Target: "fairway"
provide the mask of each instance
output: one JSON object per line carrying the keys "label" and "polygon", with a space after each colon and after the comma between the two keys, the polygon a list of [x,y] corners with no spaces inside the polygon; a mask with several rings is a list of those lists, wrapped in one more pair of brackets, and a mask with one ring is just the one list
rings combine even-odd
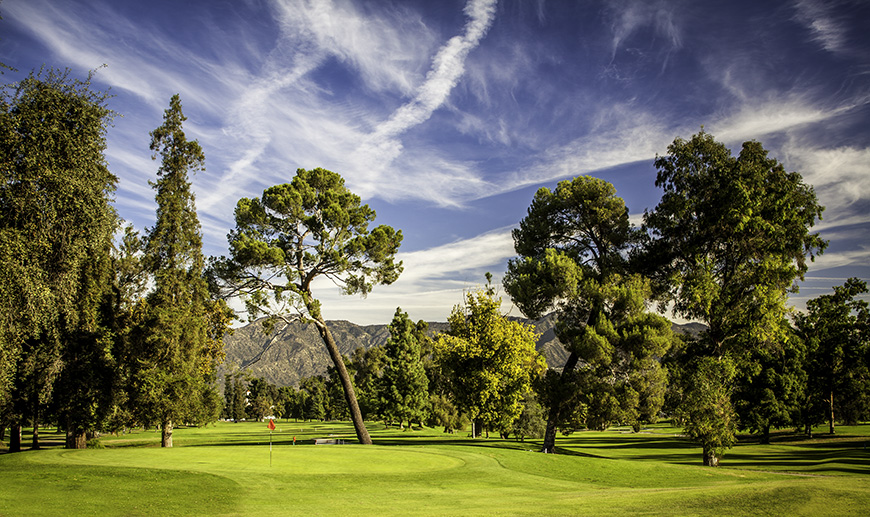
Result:
{"label": "fairway", "polygon": [[746,443],[732,449],[719,469],[700,467],[699,450],[662,425],[638,434],[617,430],[577,433],[557,441],[566,454],[546,455],[533,452],[537,442],[476,439],[429,430],[405,432],[373,425],[370,430],[376,445],[313,445],[313,438],[351,439],[353,431],[349,424],[278,423],[270,456],[269,432],[262,423],[222,423],[204,428],[178,428],[175,449],[160,449],[158,432],[146,431],[102,439],[103,448],[83,450],[48,449],[0,456],[5,488],[0,493],[0,515],[152,515],[156,514],[249,515],[357,515],[388,514],[415,515],[557,515],[638,513],[648,515],[862,515],[870,505],[870,452],[862,448],[868,426],[844,429],[836,439],[778,443],[768,446]]}

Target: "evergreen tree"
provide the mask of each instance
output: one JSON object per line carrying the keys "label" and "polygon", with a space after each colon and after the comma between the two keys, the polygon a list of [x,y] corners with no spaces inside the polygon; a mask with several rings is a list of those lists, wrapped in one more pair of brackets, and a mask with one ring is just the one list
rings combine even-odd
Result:
{"label": "evergreen tree", "polygon": [[310,170],[298,169],[292,182],[267,188],[261,198],[239,199],[235,213],[236,227],[228,236],[232,259],[217,261],[215,268],[228,285],[229,294],[243,295],[250,318],[264,311],[270,316],[269,323],[300,319],[313,323],[326,347],[342,387],[359,442],[364,445],[371,443],[359,406],[353,383],[333,336],[322,314],[320,301],[314,296],[312,285],[317,278],[325,278],[340,286],[345,294],[367,295],[375,285],[395,282],[402,270],[401,262],[396,262],[395,257],[402,239],[402,233],[384,225],[368,229],[377,214],[346,187],[340,175],[321,168]]}
{"label": "evergreen tree", "polygon": [[561,370],[549,370],[540,386],[541,401],[549,410],[542,451],[554,453],[557,428],[570,428],[578,424],[578,408],[582,408],[585,425],[599,430],[615,422],[626,422],[638,429],[642,421],[654,421],[662,404],[666,377],[658,361],[674,341],[669,321],[647,310],[647,301],[652,295],[649,281],[633,273],[627,257],[640,236],[631,226],[625,204],[611,183],[592,177],[582,176],[559,183],[554,191],[543,187],[537,191],[525,217],[513,234],[518,258],[510,260],[504,285],[513,300],[527,317],[535,319],[555,310],[557,336],[570,355]]}
{"label": "evergreen tree", "polygon": [[421,358],[420,340],[426,338],[411,321],[406,313],[398,308],[389,327],[391,337],[384,346],[385,360],[383,375],[381,379],[381,403],[385,417],[389,420],[397,420],[402,428],[402,421],[407,421],[410,429],[412,421],[422,422],[428,400],[428,382]]}
{"label": "evergreen tree", "polygon": [[149,184],[156,190],[157,214],[155,226],[148,229],[145,241],[143,263],[153,282],[153,290],[148,294],[137,334],[138,367],[135,376],[136,398],[135,403],[145,422],[158,422],[162,430],[161,447],[171,447],[173,423],[186,418],[193,418],[205,401],[216,400],[213,396],[214,387],[210,383],[212,342],[209,338],[209,295],[203,274],[204,262],[200,225],[196,214],[194,197],[188,175],[204,169],[204,154],[197,141],[188,141],[182,129],[184,117],[179,96],[174,94],[165,113],[163,124],[151,132],[152,159],[162,157],[156,181]]}

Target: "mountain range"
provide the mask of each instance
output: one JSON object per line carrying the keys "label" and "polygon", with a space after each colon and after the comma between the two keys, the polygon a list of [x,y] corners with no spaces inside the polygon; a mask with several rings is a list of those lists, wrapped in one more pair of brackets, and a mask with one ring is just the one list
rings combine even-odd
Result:
{"label": "mountain range", "polygon": [[[236,329],[224,339],[225,359],[219,370],[220,374],[242,370],[256,377],[261,377],[270,383],[280,386],[297,385],[302,378],[326,373],[327,366],[332,364],[325,347],[313,324],[294,322],[268,333],[264,329],[262,319]],[[390,336],[388,324],[362,326],[347,321],[337,320],[327,322],[341,353],[349,356],[359,347],[368,348],[385,344]],[[555,335],[555,319],[552,314],[536,321],[519,318],[510,318],[533,325],[539,336],[536,347],[551,367],[565,364],[568,354]],[[675,332],[696,335],[704,329],[704,325],[697,323],[673,324]],[[430,335],[449,331],[449,325],[445,322],[428,322]]]}

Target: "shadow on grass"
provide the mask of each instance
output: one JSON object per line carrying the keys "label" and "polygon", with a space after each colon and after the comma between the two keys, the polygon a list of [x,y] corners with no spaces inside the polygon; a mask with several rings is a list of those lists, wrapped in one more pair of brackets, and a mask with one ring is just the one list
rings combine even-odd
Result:
{"label": "shadow on grass", "polygon": [[[741,468],[811,474],[870,474],[870,441],[859,435],[848,437],[841,436],[837,439],[819,443],[813,440],[776,440],[772,446],[744,443],[726,451],[721,465],[726,468]],[[597,436],[584,433],[580,437],[565,439],[558,449],[560,453],[581,454],[618,459],[656,461],[685,465],[699,465],[701,458],[700,446],[685,438],[650,435],[621,435],[605,434]]]}

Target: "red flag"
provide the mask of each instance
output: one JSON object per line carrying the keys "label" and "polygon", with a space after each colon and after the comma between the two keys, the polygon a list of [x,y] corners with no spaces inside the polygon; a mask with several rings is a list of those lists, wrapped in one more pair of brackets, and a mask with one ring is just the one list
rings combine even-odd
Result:
{"label": "red flag", "polygon": [[273,431],[275,428],[274,420],[270,419],[268,425],[269,430]]}

